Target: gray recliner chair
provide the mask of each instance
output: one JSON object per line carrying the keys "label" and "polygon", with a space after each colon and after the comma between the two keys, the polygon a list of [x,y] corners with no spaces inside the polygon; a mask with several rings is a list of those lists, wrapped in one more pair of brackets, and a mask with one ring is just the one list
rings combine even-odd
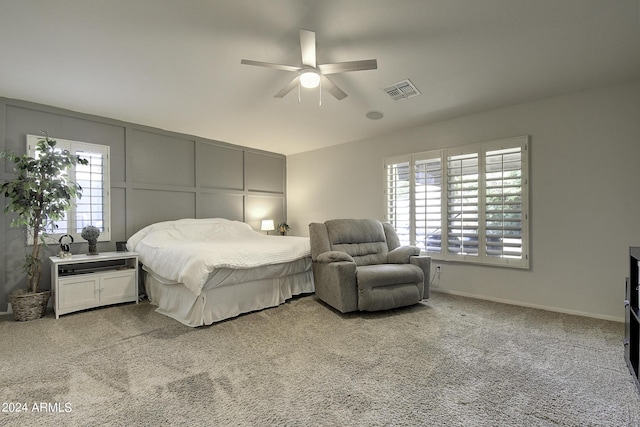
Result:
{"label": "gray recliner chair", "polygon": [[430,297],[429,283],[431,256],[420,256],[419,248],[412,246],[402,246],[393,227],[389,224],[371,219],[337,219],[309,225],[312,262],[316,295],[320,299],[343,313],[354,311],[376,311],[411,305]]}

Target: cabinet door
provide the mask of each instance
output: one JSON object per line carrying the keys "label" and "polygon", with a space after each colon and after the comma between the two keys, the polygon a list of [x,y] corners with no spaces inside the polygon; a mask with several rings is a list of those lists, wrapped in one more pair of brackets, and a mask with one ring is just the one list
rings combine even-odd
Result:
{"label": "cabinet door", "polygon": [[117,272],[104,274],[101,276],[100,289],[100,304],[109,304],[130,301],[135,301],[137,298],[137,290],[135,280],[135,271],[133,269]]}
{"label": "cabinet door", "polygon": [[59,309],[64,310],[74,308],[80,309],[92,307],[96,305],[99,299],[99,278],[95,275],[91,274],[74,276],[59,279]]}

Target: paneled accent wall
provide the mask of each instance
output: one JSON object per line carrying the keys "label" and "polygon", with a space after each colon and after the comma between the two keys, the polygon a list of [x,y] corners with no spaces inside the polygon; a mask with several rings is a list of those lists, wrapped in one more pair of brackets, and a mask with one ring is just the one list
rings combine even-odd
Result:
{"label": "paneled accent wall", "polygon": [[[26,134],[39,134],[42,129],[52,138],[67,139],[107,145],[111,146],[111,212],[112,242],[99,243],[99,251],[115,250],[115,242],[125,240],[141,228],[155,222],[185,218],[221,217],[246,222],[258,231],[262,219],[269,218],[277,222],[286,219],[286,157],[283,155],[120,121],[12,99],[0,98],[0,150],[8,149],[20,154],[25,152]],[[7,310],[8,294],[14,290],[24,286],[25,280],[22,266],[25,250],[25,237],[22,231],[10,227],[11,215],[3,215],[0,221],[2,245],[0,272],[4,280],[0,287],[0,313]],[[0,161],[0,177],[3,181],[12,177],[12,166],[5,161]],[[49,288],[48,266],[45,262],[41,286],[44,290]],[[86,249],[86,242],[73,243],[72,252],[79,253]],[[46,256],[57,253],[57,247],[51,246]]]}

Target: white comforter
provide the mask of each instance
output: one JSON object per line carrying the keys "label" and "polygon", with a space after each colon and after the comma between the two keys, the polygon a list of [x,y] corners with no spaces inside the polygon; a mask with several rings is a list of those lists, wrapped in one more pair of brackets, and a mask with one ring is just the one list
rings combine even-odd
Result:
{"label": "white comforter", "polygon": [[140,262],[160,276],[183,284],[195,294],[199,295],[210,274],[217,268],[226,268],[247,269],[272,264],[289,262],[310,256],[310,248],[309,239],[304,237],[278,236],[269,236],[253,231],[248,224],[219,218],[209,219],[186,219],[156,223],[146,227],[133,235],[127,242],[128,249],[139,253]]}

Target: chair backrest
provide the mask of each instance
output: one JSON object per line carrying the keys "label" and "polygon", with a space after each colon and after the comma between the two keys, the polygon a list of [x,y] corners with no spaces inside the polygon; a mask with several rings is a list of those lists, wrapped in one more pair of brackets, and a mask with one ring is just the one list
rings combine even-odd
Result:
{"label": "chair backrest", "polygon": [[319,251],[331,250],[344,252],[352,256],[358,266],[387,263],[387,253],[397,245],[393,241],[390,249],[387,237],[388,232],[393,234],[389,240],[398,240],[394,230],[390,226],[385,228],[380,221],[369,219],[335,219],[327,221],[323,224],[310,224],[310,236],[312,243],[312,259],[316,257]]}

